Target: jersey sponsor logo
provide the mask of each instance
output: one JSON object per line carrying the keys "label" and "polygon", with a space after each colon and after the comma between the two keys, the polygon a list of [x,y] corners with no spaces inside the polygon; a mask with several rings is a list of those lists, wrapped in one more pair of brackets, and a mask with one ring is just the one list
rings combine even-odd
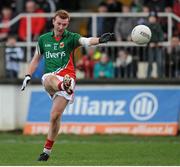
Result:
{"label": "jersey sponsor logo", "polygon": [[131,102],[130,107],[130,112],[133,118],[139,121],[146,121],[150,119],[154,116],[158,109],[158,102],[156,97],[151,93],[145,92],[146,93],[141,93],[135,96]]}
{"label": "jersey sponsor logo", "polygon": [[61,42],[59,46],[61,47],[59,48],[63,48],[64,46],[64,42]]}
{"label": "jersey sponsor logo", "polygon": [[51,53],[50,51],[46,52],[45,51],[45,55],[47,59],[52,58],[61,58],[62,59],[65,55],[66,57],[66,55],[65,51],[55,53]]}

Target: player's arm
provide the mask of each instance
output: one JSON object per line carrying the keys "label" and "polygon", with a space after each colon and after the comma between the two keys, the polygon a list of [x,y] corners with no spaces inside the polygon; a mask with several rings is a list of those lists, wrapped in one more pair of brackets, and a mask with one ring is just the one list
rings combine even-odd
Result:
{"label": "player's arm", "polygon": [[33,76],[32,75],[35,71],[38,66],[39,62],[41,58],[41,55],[37,52],[36,51],[33,57],[33,58],[30,63],[27,71],[27,75]]}
{"label": "player's arm", "polygon": [[31,79],[32,74],[33,74],[38,66],[39,62],[41,58],[41,56],[37,49],[36,50],[32,60],[31,61],[28,67],[28,69],[24,79],[23,82],[21,89],[22,92],[26,87],[28,83]]}
{"label": "player's arm", "polygon": [[96,45],[101,43],[105,43],[111,40],[112,40],[112,39],[114,35],[113,33],[105,33],[103,34],[99,37],[90,37],[88,38],[84,37],[80,37],[79,42],[82,46],[89,46]]}

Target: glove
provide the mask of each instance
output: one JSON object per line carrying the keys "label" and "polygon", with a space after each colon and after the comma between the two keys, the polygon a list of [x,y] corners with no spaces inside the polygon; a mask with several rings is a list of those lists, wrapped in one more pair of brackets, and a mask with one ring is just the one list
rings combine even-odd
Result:
{"label": "glove", "polygon": [[26,87],[28,83],[31,79],[31,75],[25,75],[25,77],[23,81],[22,88],[21,86],[21,91],[25,90]]}
{"label": "glove", "polygon": [[104,33],[104,35],[103,33],[99,39],[99,43],[105,43],[113,39],[114,35],[114,33]]}

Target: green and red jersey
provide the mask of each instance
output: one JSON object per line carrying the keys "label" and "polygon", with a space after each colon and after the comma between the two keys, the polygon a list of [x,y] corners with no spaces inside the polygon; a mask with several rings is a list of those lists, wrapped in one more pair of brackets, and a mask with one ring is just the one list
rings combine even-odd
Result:
{"label": "green and red jersey", "polygon": [[75,79],[76,77],[75,73],[75,69],[73,61],[74,51],[79,45],[80,47],[79,41],[79,37],[80,39],[81,35],[76,33],[70,32],[66,30],[65,30],[63,34],[61,39],[58,39],[54,37],[54,32],[49,32],[44,34],[39,37],[38,44],[37,48],[38,54],[43,55],[45,60],[45,73],[54,72],[58,75],[63,76],[66,74],[68,74]]}

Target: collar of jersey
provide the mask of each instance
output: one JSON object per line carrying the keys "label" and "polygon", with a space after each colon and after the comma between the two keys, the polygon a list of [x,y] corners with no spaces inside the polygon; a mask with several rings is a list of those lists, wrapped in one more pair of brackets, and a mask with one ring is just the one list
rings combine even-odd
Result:
{"label": "collar of jersey", "polygon": [[[65,37],[67,34],[69,32],[65,29],[62,35],[62,37]],[[51,31],[51,36],[54,36],[54,31]]]}

